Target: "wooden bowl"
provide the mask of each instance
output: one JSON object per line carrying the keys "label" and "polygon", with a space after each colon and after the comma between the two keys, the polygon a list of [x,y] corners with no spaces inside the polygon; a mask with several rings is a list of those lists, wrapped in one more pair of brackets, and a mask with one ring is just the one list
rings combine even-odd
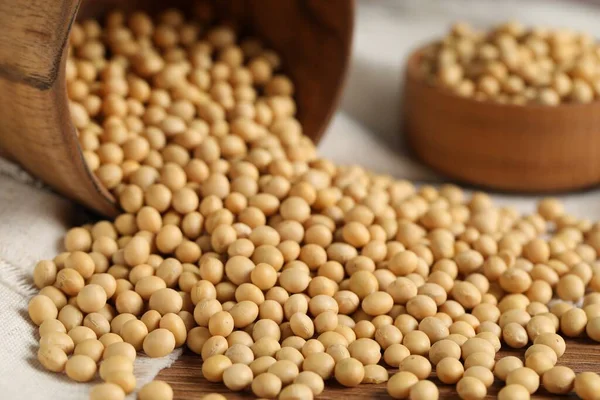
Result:
{"label": "wooden bowl", "polygon": [[[114,199],[86,167],[69,114],[65,80],[66,46],[71,25],[76,18],[99,17],[111,9],[143,9],[153,12],[160,8],[179,6],[189,7],[192,1],[154,1],[91,0],[81,2],[77,0],[3,0],[0,4],[0,25],[3,32],[0,42],[0,148],[5,156],[18,162],[31,173],[65,195],[104,215],[113,216],[119,212]],[[251,33],[261,38],[281,55],[285,72],[295,81],[298,116],[306,134],[316,141],[320,138],[337,105],[350,55],[354,13],[354,0],[220,0],[214,2],[216,16],[235,22]]]}
{"label": "wooden bowl", "polygon": [[405,131],[408,141],[414,152],[423,162],[452,178],[484,187],[506,191],[533,192],[553,192],[580,189],[600,183],[600,102],[585,104],[567,104],[554,107],[533,105],[520,106],[483,102],[461,97],[425,82],[419,72],[420,54],[418,50],[410,58],[407,65],[404,98],[404,113]]}

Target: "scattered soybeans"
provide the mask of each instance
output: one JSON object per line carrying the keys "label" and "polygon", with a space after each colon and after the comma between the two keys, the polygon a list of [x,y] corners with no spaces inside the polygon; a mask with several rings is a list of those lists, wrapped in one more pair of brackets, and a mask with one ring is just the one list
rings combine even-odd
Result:
{"label": "scattered soybeans", "polygon": [[[483,399],[495,378],[506,383],[498,398],[528,399],[542,385],[551,393],[575,392],[583,398],[593,398],[600,384],[596,373],[578,374],[556,363],[567,349],[562,335],[600,340],[600,313],[594,293],[600,286],[595,264],[600,244],[600,228],[568,214],[557,199],[542,199],[535,213],[523,216],[511,208],[495,206],[489,196],[478,191],[469,197],[454,185],[416,187],[412,183],[369,172],[357,166],[340,166],[319,157],[296,117],[293,82],[282,72],[279,56],[254,37],[239,37],[235,26],[205,26],[172,9],[153,18],[143,13],[109,13],[106,27],[90,21],[74,24],[69,45],[67,84],[72,114],[87,166],[118,201],[124,212],[113,221],[102,221],[69,230],[64,239],[65,252],[35,265],[32,279],[41,292],[29,301],[28,314],[40,333],[39,361],[46,370],[65,373],[73,381],[88,382],[98,374],[104,382],[91,388],[90,400],[121,400],[137,386],[132,367],[139,351],[150,357],[165,357],[184,345],[203,359],[202,374],[209,382],[221,382],[231,391],[249,390],[261,398],[310,399],[320,395],[331,377],[345,387],[385,383],[391,397],[436,400],[440,389],[428,379],[434,370],[441,383],[454,386],[462,399]],[[465,96],[523,104],[530,101],[550,105],[594,100],[589,73],[596,61],[575,65],[568,62],[593,50],[582,35],[557,31],[541,34],[509,22],[485,36],[460,23],[444,41],[427,50],[423,65],[432,80]],[[139,389],[139,400],[172,400],[174,392],[166,382],[154,381]],[[496,357],[501,345],[526,349],[524,361],[514,356]],[[569,42],[574,54],[562,53]],[[213,393],[205,399],[223,399]],[[571,304],[583,300],[583,308]],[[387,367],[399,369],[390,375]]]}

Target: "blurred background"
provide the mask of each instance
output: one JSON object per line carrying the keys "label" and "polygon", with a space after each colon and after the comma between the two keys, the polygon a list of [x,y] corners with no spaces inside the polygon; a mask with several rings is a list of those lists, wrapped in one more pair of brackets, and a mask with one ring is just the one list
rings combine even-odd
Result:
{"label": "blurred background", "polygon": [[349,159],[379,172],[421,181],[436,181],[443,179],[411,158],[402,138],[401,119],[401,99],[405,62],[410,52],[420,46],[443,36],[455,21],[464,21],[483,29],[508,20],[517,20],[528,26],[535,25],[545,25],[555,28],[571,28],[600,37],[600,1],[596,0],[357,0],[357,7],[353,54],[339,112],[320,145],[321,154],[341,163],[348,163]]}

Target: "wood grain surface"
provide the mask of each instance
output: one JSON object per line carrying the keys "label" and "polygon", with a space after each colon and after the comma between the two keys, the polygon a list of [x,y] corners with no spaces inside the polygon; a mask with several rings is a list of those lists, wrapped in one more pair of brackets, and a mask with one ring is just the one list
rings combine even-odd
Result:
{"label": "wood grain surface", "polygon": [[0,1],[0,24],[4,33],[0,37],[0,126],[0,146],[5,155],[18,162],[33,175],[41,179],[61,193],[96,210],[105,215],[115,215],[116,211],[110,195],[88,170],[83,159],[68,109],[65,77],[66,47],[69,32],[79,6],[79,0],[59,0],[48,2],[44,0],[33,0],[25,2],[18,0]]}
{"label": "wood grain surface", "polygon": [[[202,362],[199,356],[186,349],[178,361],[171,367],[160,372],[157,378],[167,381],[174,389],[176,399],[201,399],[203,395],[216,392],[224,394],[228,400],[255,398],[250,390],[233,394],[221,383],[212,383],[205,380],[202,376],[201,370]],[[564,355],[559,360],[557,364],[570,367],[577,373],[587,371],[600,372],[600,344],[585,339],[566,339],[567,349]],[[333,399],[343,397],[347,399],[365,399],[388,398],[385,384],[373,385],[361,385],[355,388],[344,388],[333,379],[326,382],[326,389],[319,399]],[[440,399],[457,399],[458,397],[453,385],[444,385],[434,377],[432,379],[440,388]],[[516,350],[503,348],[496,356],[496,360],[509,355],[517,356],[523,360],[525,349]],[[557,396],[549,393],[541,386],[531,399],[547,399],[559,397],[565,398],[568,396]],[[495,383],[488,391],[487,399],[495,399],[499,390],[503,387],[503,383],[496,379]],[[389,369],[390,374],[395,373],[397,369]],[[575,398],[574,393],[571,393],[570,398]]]}

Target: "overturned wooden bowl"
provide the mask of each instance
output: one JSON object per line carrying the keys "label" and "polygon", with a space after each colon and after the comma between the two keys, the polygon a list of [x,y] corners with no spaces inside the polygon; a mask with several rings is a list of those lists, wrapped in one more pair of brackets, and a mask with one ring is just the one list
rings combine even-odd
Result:
{"label": "overturned wooden bowl", "polygon": [[419,71],[420,54],[418,50],[410,58],[407,64],[403,106],[404,110],[404,129],[410,146],[418,158],[441,173],[460,181],[488,188],[506,191],[533,192],[556,192],[586,188],[598,184],[600,180],[600,102],[585,104],[565,104],[554,107],[534,105],[506,105],[463,98],[438,87],[434,87],[424,81]]}
{"label": "overturned wooden bowl", "polygon": [[[119,211],[113,197],[86,167],[69,113],[66,90],[65,71],[68,37],[72,23],[77,18],[101,17],[112,9],[143,9],[152,12],[169,7],[189,7],[194,1],[175,1],[69,0],[5,0],[0,3],[0,25],[2,32],[0,43],[0,153],[19,163],[33,175],[39,178],[63,194],[104,215],[113,216]],[[296,85],[297,116],[306,134],[316,142],[321,136],[337,105],[350,56],[354,13],[354,0],[213,0],[217,18],[235,22],[243,29],[262,39],[281,55],[285,73],[291,77]]]}

